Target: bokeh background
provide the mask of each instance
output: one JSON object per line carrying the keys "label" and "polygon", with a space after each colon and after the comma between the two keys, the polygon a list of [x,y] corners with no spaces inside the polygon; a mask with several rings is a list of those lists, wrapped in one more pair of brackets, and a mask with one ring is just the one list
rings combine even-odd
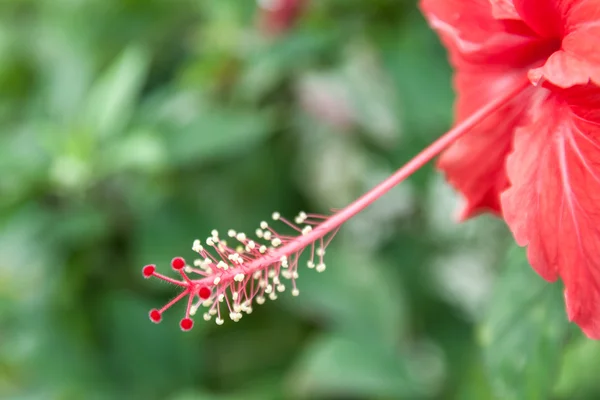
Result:
{"label": "bokeh background", "polygon": [[560,285],[548,285],[531,272],[520,249],[509,250],[511,239],[501,221],[486,216],[458,225],[452,219],[460,201],[430,164],[343,227],[327,252],[327,272],[301,270],[299,298],[286,293],[237,322],[227,321],[222,327],[198,319],[192,332],[179,331],[182,304],[167,313],[161,325],[151,324],[146,313],[174,296],[174,287],[141,278],[141,266],[154,262],[167,275],[172,256],[192,258],[191,243],[214,229],[252,230],[275,210],[289,216],[343,207],[396,169],[452,125],[453,91],[445,52],[419,12],[414,0],[1,0],[0,5],[0,399],[208,399],[212,400],[327,399],[382,399],[595,398],[599,395],[600,347],[565,322]]}

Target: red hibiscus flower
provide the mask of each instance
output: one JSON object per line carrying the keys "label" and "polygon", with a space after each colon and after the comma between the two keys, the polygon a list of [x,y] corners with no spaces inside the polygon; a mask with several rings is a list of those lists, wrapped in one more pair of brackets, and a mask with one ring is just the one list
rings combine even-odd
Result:
{"label": "red hibiscus flower", "polygon": [[467,202],[460,216],[466,218],[483,211],[491,211],[503,216],[519,245],[528,246],[528,258],[534,269],[546,280],[553,281],[560,277],[564,283],[568,316],[591,338],[600,339],[600,0],[421,0],[421,6],[430,24],[440,35],[455,69],[455,87],[457,91],[456,118],[459,123],[484,104],[525,79],[529,79],[530,85],[447,149],[440,158],[438,165],[445,173],[449,182],[462,193]]}

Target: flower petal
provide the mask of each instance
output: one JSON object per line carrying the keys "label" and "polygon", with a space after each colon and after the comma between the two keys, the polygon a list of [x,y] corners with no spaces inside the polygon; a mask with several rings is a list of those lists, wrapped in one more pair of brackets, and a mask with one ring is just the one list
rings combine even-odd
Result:
{"label": "flower petal", "polygon": [[515,7],[528,25],[542,36],[554,38],[560,45],[543,66],[530,71],[529,76],[533,83],[537,83],[544,78],[556,86],[565,88],[577,85],[584,85],[591,81],[600,84],[600,20],[600,7],[597,0],[514,0]]}
{"label": "flower petal", "polygon": [[544,37],[548,37],[561,38],[573,31],[578,29],[583,25],[598,24],[600,17],[600,9],[597,0],[513,0],[515,8],[521,17],[535,32]]}
{"label": "flower petal", "polygon": [[585,85],[590,81],[600,86],[600,23],[597,25],[587,25],[568,34],[563,40],[562,45],[562,49],[552,54],[544,65],[539,68],[533,69],[529,72],[529,76],[533,83],[537,83],[544,78],[553,84],[560,87],[565,88],[577,85]]}
{"label": "flower petal", "polygon": [[505,219],[519,245],[528,247],[528,257],[532,266],[545,280],[552,281],[561,277],[565,285],[565,297],[569,318],[578,324],[590,338],[600,339],[600,115],[596,111],[600,103],[597,87],[595,93],[578,90],[566,91],[559,94],[544,90],[547,94],[539,106],[532,108],[532,123],[517,130],[515,134],[514,149],[507,161],[507,172],[511,187],[502,194],[501,201]]}
{"label": "flower petal", "polygon": [[492,14],[492,7],[489,0],[421,0],[421,7],[429,23],[439,34],[443,42],[449,51],[452,63],[457,67],[466,64],[475,64],[489,68],[495,65],[515,67],[528,66],[547,54],[548,50],[544,41],[534,36],[533,32],[520,20],[502,21],[495,19]]}
{"label": "flower petal", "polygon": [[495,19],[507,19],[520,20],[521,18],[516,9],[514,5],[512,0],[490,0],[492,8],[492,14]]}
{"label": "flower petal", "polygon": [[[530,27],[540,36],[546,38],[560,38],[562,30],[561,15],[559,8],[563,0],[514,0],[514,6],[519,14],[527,24]],[[568,0],[563,3],[572,2],[574,0]]]}
{"label": "flower petal", "polygon": [[[514,129],[523,123],[532,95],[536,90],[532,87],[476,126],[473,130],[456,142],[443,153],[438,161],[438,168],[444,171],[448,181],[465,197],[466,205],[458,217],[463,220],[486,210],[501,214],[499,195],[508,185],[505,169],[505,159],[511,149]],[[479,71],[480,72],[459,72],[455,79],[455,85],[458,93],[456,118],[458,123],[476,110],[522,80],[518,72],[512,75]]]}

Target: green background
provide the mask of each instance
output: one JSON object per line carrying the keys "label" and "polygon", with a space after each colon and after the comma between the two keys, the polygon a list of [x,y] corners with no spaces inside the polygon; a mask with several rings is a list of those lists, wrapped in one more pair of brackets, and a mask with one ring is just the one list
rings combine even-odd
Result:
{"label": "green background", "polygon": [[484,216],[460,225],[452,219],[460,201],[430,164],[347,224],[328,248],[326,273],[301,269],[297,299],[286,293],[235,323],[228,320],[220,327],[198,318],[191,333],[178,330],[184,306],[168,311],[160,325],[150,323],[147,312],[175,295],[174,287],[141,277],[141,266],[154,262],[167,275],[172,256],[192,257],[192,240],[207,237],[212,229],[251,231],[275,210],[291,217],[299,211],[320,212],[343,207],[399,167],[451,125],[453,93],[446,54],[412,0],[313,0],[289,32],[270,38],[256,28],[261,9],[251,0],[4,0],[0,2],[0,398],[13,399],[421,399],[539,399],[596,398],[599,394],[600,347],[566,322],[560,284],[549,285],[530,270],[522,250],[514,248],[503,222]]}

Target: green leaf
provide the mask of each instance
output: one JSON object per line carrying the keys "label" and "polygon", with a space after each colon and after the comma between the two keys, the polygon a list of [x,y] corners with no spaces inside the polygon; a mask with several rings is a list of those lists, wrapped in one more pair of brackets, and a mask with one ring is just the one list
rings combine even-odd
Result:
{"label": "green leaf", "polygon": [[184,164],[190,162],[199,162],[205,160],[212,160],[245,151],[251,146],[258,144],[271,133],[269,117],[263,113],[239,111],[233,111],[221,109],[211,109],[203,112],[199,110],[197,118],[176,130],[174,129],[168,139],[167,146],[174,164]]}
{"label": "green leaf", "polygon": [[567,347],[561,367],[561,372],[555,386],[553,394],[559,398],[568,399],[591,399],[600,397],[600,382],[598,379],[598,372],[600,369],[600,343],[589,339],[582,334],[579,328],[574,328],[578,331],[574,335],[578,339],[572,341]]}
{"label": "green leaf", "polygon": [[399,282],[393,280],[386,272],[385,264],[375,256],[367,257],[348,242],[344,245],[342,238],[337,238],[327,250],[325,258],[327,269],[322,275],[310,269],[302,268],[298,285],[301,295],[298,299],[294,298],[289,299],[288,304],[316,317],[325,318],[338,331],[342,330],[353,337],[362,340],[376,337],[378,341],[388,345],[393,345],[402,339],[406,322],[406,307],[402,288]]}
{"label": "green leaf", "polygon": [[441,374],[440,364],[428,354],[420,354],[416,357],[407,357],[391,349],[381,346],[376,337],[368,341],[357,341],[344,336],[334,334],[317,338],[306,350],[299,363],[289,376],[290,390],[304,398],[351,398],[360,397],[371,398],[385,396],[393,398],[408,398],[421,397],[433,394],[437,388]]}
{"label": "green leaf", "polygon": [[103,359],[106,363],[111,382],[120,388],[122,392],[131,392],[142,398],[157,396],[162,392],[167,393],[179,388],[188,386],[205,373],[204,354],[200,337],[204,330],[202,324],[197,324],[191,334],[182,333],[177,324],[178,316],[169,314],[164,323],[156,325],[151,323],[147,317],[149,309],[156,306],[155,302],[146,302],[137,298],[135,294],[114,291],[107,293],[102,304],[102,326],[101,331],[105,340],[103,344]]}
{"label": "green leaf", "polygon": [[91,89],[84,112],[84,122],[100,137],[110,136],[119,132],[125,127],[132,115],[137,97],[145,80],[149,63],[149,57],[143,50],[137,47],[129,47],[109,68],[99,79]]}
{"label": "green leaf", "polygon": [[516,247],[510,251],[505,267],[493,293],[490,307],[480,332],[480,338],[491,384],[499,399],[542,399],[547,398],[552,389],[562,355],[563,343],[568,333],[568,324],[565,314],[561,285],[548,283],[538,276],[528,264],[524,249]]}

